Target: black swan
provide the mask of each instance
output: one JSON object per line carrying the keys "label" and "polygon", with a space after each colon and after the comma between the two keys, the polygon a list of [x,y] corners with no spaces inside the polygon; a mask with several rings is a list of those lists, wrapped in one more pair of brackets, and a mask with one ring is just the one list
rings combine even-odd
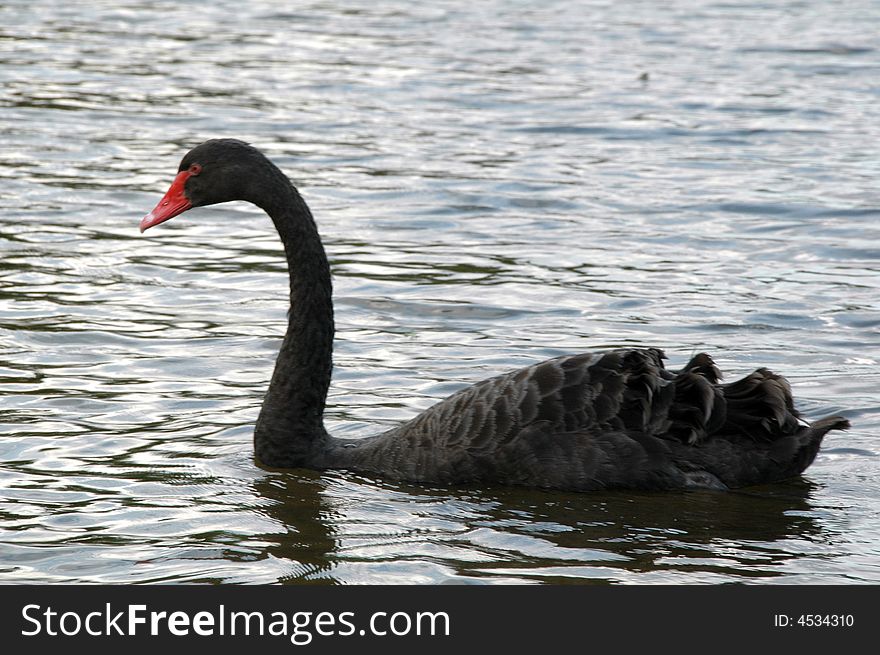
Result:
{"label": "black swan", "polygon": [[281,468],[345,469],[407,482],[441,484],[492,483],[578,491],[606,489],[664,490],[701,488],[726,489],[778,481],[798,475],[811,464],[827,431],[849,428],[848,420],[835,415],[807,424],[795,410],[787,380],[763,368],[738,381],[720,385],[720,372],[707,354],[697,354],[679,371],[666,370],[660,349],[623,349],[558,357],[483,381],[456,393],[403,424],[369,439],[342,439],[329,436],[322,421],[331,375],[334,325],[329,264],[310,209],[287,177],[258,150],[239,140],[217,139],[198,145],[184,157],[169,191],[140,224],[141,232],[194,207],[244,199],[262,208],[272,219],[283,243],[290,276],[290,309],[287,329],[254,432],[255,456],[263,466]]}

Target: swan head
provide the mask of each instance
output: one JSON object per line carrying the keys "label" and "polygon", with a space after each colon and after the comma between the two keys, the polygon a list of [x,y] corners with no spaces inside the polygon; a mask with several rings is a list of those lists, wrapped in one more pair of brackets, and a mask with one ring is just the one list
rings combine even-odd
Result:
{"label": "swan head", "polygon": [[143,218],[140,224],[140,232],[166,221],[192,208],[236,200],[246,200],[254,202],[258,194],[252,189],[256,171],[265,170],[267,164],[272,166],[262,153],[245,142],[234,139],[215,139],[204,142],[191,150],[183,157],[171,186],[153,210]]}

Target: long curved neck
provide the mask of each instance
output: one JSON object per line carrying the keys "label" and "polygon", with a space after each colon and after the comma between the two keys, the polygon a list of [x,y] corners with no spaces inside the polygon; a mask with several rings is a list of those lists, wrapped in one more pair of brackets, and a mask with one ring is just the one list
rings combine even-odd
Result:
{"label": "long curved neck", "polygon": [[323,425],[323,413],[331,377],[334,328],[331,279],[328,261],[311,213],[303,199],[285,176],[274,167],[261,188],[257,202],[271,217],[284,245],[290,280],[290,306],[287,331],[282,344],[254,433],[255,455],[262,464],[272,467],[291,468],[305,465],[326,447],[327,434]]}

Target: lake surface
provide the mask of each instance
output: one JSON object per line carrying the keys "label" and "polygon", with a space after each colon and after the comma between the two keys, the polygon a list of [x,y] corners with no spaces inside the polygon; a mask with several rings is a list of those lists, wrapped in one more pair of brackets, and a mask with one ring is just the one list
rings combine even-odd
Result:
{"label": "lake surface", "polygon": [[[449,583],[880,583],[880,154],[880,4],[871,0],[766,2],[321,2],[72,2],[47,0],[0,5],[0,582]],[[842,412],[854,429],[831,434],[813,466],[798,480],[730,493],[574,494],[489,487],[444,489],[395,484],[341,472],[265,472],[252,461],[252,430],[285,324],[287,277],[280,243],[266,216],[243,202],[197,210],[140,236],[137,224],[166,190],[184,153],[205,138],[244,138],[267,152],[295,181],[316,216],[333,267],[338,334],[327,422],[332,433],[365,437],[405,419],[467,384],[554,355],[634,344],[665,348],[673,368],[703,349],[713,354],[729,380],[765,365],[788,377],[807,419]]]}

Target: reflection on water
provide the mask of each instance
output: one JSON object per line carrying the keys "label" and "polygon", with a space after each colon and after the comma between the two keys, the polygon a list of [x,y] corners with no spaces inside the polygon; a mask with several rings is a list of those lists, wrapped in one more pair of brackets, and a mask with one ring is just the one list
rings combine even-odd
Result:
{"label": "reflection on water", "polygon": [[[300,4],[288,13],[271,2],[209,4],[118,2],[77,6],[51,1],[0,5],[0,498],[0,580],[7,582],[502,583],[879,582],[880,509],[875,436],[880,430],[878,355],[878,106],[880,8],[866,0],[835,8],[825,3],[664,3],[435,3],[425,6],[399,1]],[[316,215],[333,267],[338,338],[327,425],[339,436],[363,437],[405,419],[467,383],[556,354],[630,344],[664,347],[675,366],[700,350],[712,351],[730,379],[765,364],[788,376],[807,417],[844,413],[855,429],[831,437],[804,479],[728,494],[568,494],[497,488],[425,489],[337,473],[264,472],[252,461],[252,428],[282,330],[287,285],[280,245],[267,218],[243,203],[194,211],[142,238],[136,225],[167,186],[184,151],[213,135],[245,138],[263,148],[295,179]]]}
{"label": "reflection on water", "polygon": [[[262,536],[250,556],[284,561],[288,569],[280,578],[292,582],[441,582],[447,580],[475,583],[533,580],[611,582],[726,582],[782,576],[804,554],[793,551],[791,543],[812,544],[811,555],[832,539],[810,516],[818,510],[809,503],[814,486],[804,480],[736,493],[616,494],[594,495],[552,493],[502,488],[443,490],[390,486],[342,474],[326,476],[261,478],[256,484],[258,496],[273,501],[264,508],[276,529]],[[832,581],[837,564],[831,560],[824,571],[814,572]]]}

